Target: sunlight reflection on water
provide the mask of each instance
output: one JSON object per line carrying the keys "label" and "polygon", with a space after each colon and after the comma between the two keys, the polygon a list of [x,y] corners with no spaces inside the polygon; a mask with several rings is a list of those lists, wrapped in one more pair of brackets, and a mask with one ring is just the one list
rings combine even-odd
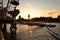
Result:
{"label": "sunlight reflection on water", "polygon": [[[17,40],[56,40],[47,32],[47,28],[46,27],[40,28],[37,26],[31,26],[19,24],[17,24]],[[56,26],[57,27],[53,27],[50,29],[57,33],[60,34],[60,23],[43,23],[46,24],[55,24]],[[9,28],[11,27],[7,27],[7,31],[10,32]],[[6,26],[12,26],[10,24]]]}
{"label": "sunlight reflection on water", "polygon": [[[46,27],[42,28],[38,28],[38,26],[33,26],[23,25],[17,24],[18,31],[17,35],[18,33],[17,39],[26,40],[56,40],[47,32],[47,28]],[[60,33],[59,31],[60,27],[59,28],[60,24],[59,26],[60,23],[43,23],[46,24],[55,24],[57,26],[54,28],[52,27],[51,29],[56,32],[59,33]],[[57,29],[57,30],[56,31],[56,29]],[[21,37],[22,37],[22,38],[21,39]]]}

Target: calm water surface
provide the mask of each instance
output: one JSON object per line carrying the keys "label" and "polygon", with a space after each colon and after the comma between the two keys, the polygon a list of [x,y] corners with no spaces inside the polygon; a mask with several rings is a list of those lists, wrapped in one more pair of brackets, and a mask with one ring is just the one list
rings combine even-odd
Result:
{"label": "calm water surface", "polygon": [[[17,40],[55,40],[55,38],[54,38],[47,32],[47,28],[46,27],[42,27],[40,28],[37,26],[31,26],[25,25],[17,24]],[[57,26],[55,27],[50,27],[50,29],[59,34],[60,34],[60,23],[43,23],[46,24],[55,24]],[[8,29],[9,31],[9,28]]]}

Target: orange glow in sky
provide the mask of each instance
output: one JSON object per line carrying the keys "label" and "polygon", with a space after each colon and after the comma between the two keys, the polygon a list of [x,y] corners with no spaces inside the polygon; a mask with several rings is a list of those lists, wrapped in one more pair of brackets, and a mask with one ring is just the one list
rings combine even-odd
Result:
{"label": "orange glow in sky", "polygon": [[[56,12],[56,10],[43,10],[35,9],[31,8],[33,9],[27,9],[21,10],[21,13],[19,15],[25,19],[28,19],[28,14],[30,14],[30,19],[36,17],[53,17],[53,18],[57,17],[57,14],[58,16],[60,12]],[[48,13],[52,13],[53,14],[48,14]],[[18,19],[18,16],[17,17]]]}
{"label": "orange glow in sky", "polygon": [[[60,11],[52,8],[48,8],[44,9],[43,8],[39,8],[33,5],[32,3],[26,2],[25,5],[22,6],[22,4],[20,8],[20,5],[16,8],[20,10],[20,14],[15,18],[19,19],[18,18],[19,15],[25,19],[28,19],[28,14],[30,14],[30,18],[39,17],[53,17],[53,18],[57,17],[58,14],[59,16]],[[50,13],[52,14],[49,14]]]}
{"label": "orange glow in sky", "polygon": [[[43,16],[44,17],[53,17],[54,18],[58,16],[59,14],[60,16],[60,0],[19,0],[19,4],[20,3],[18,7],[16,8],[20,10],[20,12],[18,16],[15,18],[18,19],[19,17],[19,15],[24,18],[27,19],[28,19],[28,14],[30,14],[30,18],[39,17]],[[3,5],[6,6],[8,0],[3,0]],[[52,14],[49,14],[50,13]]]}

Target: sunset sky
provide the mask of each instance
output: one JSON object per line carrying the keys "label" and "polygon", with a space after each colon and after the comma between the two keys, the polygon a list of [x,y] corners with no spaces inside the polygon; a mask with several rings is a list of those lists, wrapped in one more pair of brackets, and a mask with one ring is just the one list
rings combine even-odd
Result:
{"label": "sunset sky", "polygon": [[[20,14],[16,17],[18,18],[19,15],[24,18],[27,19],[28,18],[28,14],[30,14],[30,18],[39,17],[43,16],[46,17],[51,16],[49,17],[54,17],[54,18],[58,16],[56,15],[60,15],[60,0],[20,0],[19,3],[20,3],[18,7],[16,8],[20,10]],[[6,5],[7,0],[4,0],[4,5]]]}

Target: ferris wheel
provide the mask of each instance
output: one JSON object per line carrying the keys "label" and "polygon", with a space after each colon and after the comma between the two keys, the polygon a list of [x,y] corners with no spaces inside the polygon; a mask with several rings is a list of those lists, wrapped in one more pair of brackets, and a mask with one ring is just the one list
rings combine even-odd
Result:
{"label": "ferris wheel", "polygon": [[2,13],[2,15],[7,16],[6,14],[9,14],[13,17],[11,18],[15,18],[19,13],[19,10],[15,8],[19,5],[19,0],[8,0],[6,7],[3,7],[3,0],[1,0],[0,3],[0,10],[2,10],[3,9],[5,14]]}
{"label": "ferris wheel", "polygon": [[[5,40],[10,40],[11,39],[15,40],[16,36],[15,37],[16,33],[16,29],[17,29],[15,21],[17,19],[15,19],[18,14],[19,14],[19,10],[15,8],[19,5],[19,0],[8,0],[6,7],[3,7],[3,0],[0,0],[0,29],[3,33],[4,37]],[[7,28],[6,24],[9,22],[11,25],[10,27],[11,35],[9,35],[10,39],[7,39],[8,37],[7,31],[5,30],[7,30],[6,26]],[[14,20],[9,19],[9,21],[6,14],[9,14],[13,17],[10,17]],[[13,9],[13,10],[12,11],[12,9]],[[1,18],[2,18],[2,19],[1,20]],[[2,26],[3,25],[5,26]],[[7,35],[7,36],[6,37],[6,35]],[[13,37],[10,37],[11,36]]]}

